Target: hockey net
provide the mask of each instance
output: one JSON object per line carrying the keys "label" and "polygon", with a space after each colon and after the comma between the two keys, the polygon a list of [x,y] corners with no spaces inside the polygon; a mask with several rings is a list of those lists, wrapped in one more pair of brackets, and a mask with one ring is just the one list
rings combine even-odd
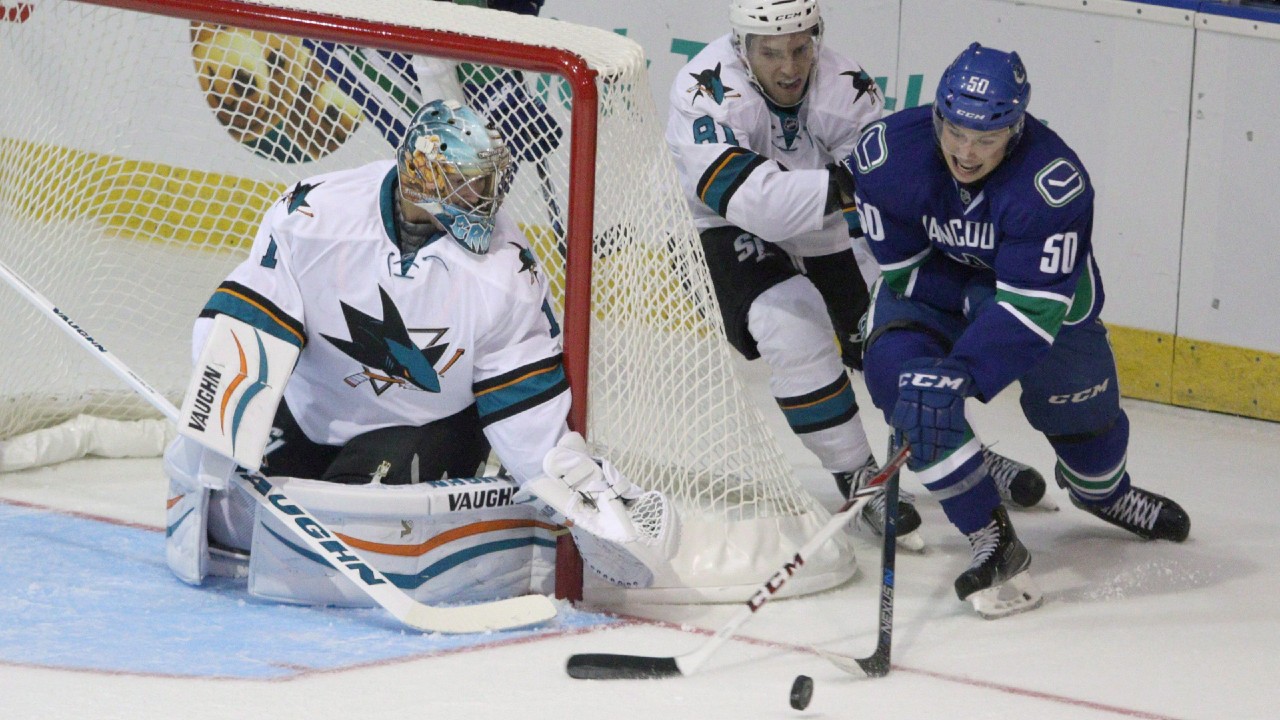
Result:
{"label": "hockey net", "polygon": [[[427,78],[447,62],[438,78],[527,148],[506,204],[542,260],[565,331],[566,367],[576,395],[572,424],[636,483],[669,493],[680,509],[683,529],[675,573],[651,590],[622,592],[586,578],[588,600],[667,602],[734,601],[745,597],[830,517],[800,485],[765,420],[736,375],[699,245],[663,141],[640,46],[614,32],[551,20],[422,0],[282,0],[264,4],[213,0],[38,0],[0,8],[0,258],[157,389],[178,403],[190,371],[189,326],[215,286],[245,254],[264,210],[299,179],[392,156],[397,123],[434,91]],[[25,434],[79,418],[124,444],[120,450],[100,437],[87,444],[98,454],[136,453],[135,445],[159,447],[156,415],[100,365],[56,331],[8,287],[0,284],[0,440],[12,452]],[[846,580],[855,571],[851,544],[841,536],[786,587],[793,593],[819,590]],[[484,87],[516,78],[527,98],[514,105]],[[37,450],[31,462],[57,460]]]}

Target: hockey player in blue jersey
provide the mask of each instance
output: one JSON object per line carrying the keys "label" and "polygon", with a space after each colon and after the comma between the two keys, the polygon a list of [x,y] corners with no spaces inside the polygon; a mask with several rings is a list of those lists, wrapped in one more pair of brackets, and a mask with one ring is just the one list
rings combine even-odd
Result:
{"label": "hockey player in blue jersey", "polygon": [[[833,476],[845,496],[875,474],[878,467],[870,449],[847,368],[861,370],[862,340],[859,324],[869,301],[863,275],[872,279],[879,272],[852,214],[852,203],[841,204],[831,191],[832,167],[852,150],[861,130],[881,117],[884,103],[877,84],[859,64],[822,43],[823,25],[818,0],[732,0],[728,11],[732,31],[712,41],[676,74],[672,84],[666,139],[675,160],[684,193],[699,232],[729,341],[746,359],[762,359],[770,367],[770,390],[795,434]],[[984,449],[987,468],[1015,504],[1034,505],[1044,496],[1044,479],[1032,468]],[[923,549],[919,514],[905,492],[898,506],[899,544],[911,550]],[[877,497],[863,512],[870,529],[883,527],[883,499]]]}
{"label": "hockey player in blue jersey", "polygon": [[1125,465],[1130,423],[1120,404],[1115,363],[1102,322],[1103,284],[1091,250],[1094,191],[1080,159],[1057,134],[1026,112],[1031,87],[1019,56],[973,43],[943,73],[933,105],[904,110],[868,127],[845,162],[844,194],[853,191],[863,226],[882,271],[868,316],[865,374],[874,403],[913,448],[910,467],[940,502],[948,519],[970,540],[973,562],[955,581],[956,594],[988,618],[1037,607],[1043,598],[1028,573],[1031,557],[1016,535],[992,481],[981,471],[981,445],[965,416],[967,398],[988,401],[1017,380],[1021,386],[1021,405],[1028,422],[1045,436],[1057,455],[1056,480],[1077,507],[1143,538],[1182,541],[1189,535],[1189,515],[1172,500],[1133,485]]}

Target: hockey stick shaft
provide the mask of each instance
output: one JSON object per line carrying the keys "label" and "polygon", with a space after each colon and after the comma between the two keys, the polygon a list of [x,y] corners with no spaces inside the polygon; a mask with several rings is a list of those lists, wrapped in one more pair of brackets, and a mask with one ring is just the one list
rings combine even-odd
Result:
{"label": "hockey stick shaft", "polygon": [[547,164],[546,156],[537,158],[534,164],[539,178],[539,188],[547,207],[548,214],[557,245],[558,252],[563,259],[567,254],[567,239],[562,220],[563,216],[555,196],[555,190]]}
{"label": "hockey stick shaft", "polygon": [[881,578],[878,608],[878,636],[876,648],[869,657],[858,658],[816,649],[819,654],[838,668],[850,674],[857,675],[864,673],[871,677],[882,677],[888,674],[891,667],[891,653],[894,601],[899,485],[899,473],[894,473],[885,483],[885,514],[881,560]]}
{"label": "hockey stick shaft", "polygon": [[[415,600],[389,580],[303,508],[295,503],[259,473],[238,468],[234,478],[244,490],[338,572],[364,591],[377,603],[406,625],[425,632],[466,633],[508,629],[536,624],[550,619],[556,615],[555,605],[544,595],[531,595],[477,605],[442,608],[426,605]],[[50,301],[0,261],[0,276],[24,298],[172,422],[177,422],[179,411],[172,403]]]}
{"label": "hockey stick shaft", "polygon": [[865,485],[857,490],[819,531],[798,550],[795,555],[757,589],[734,614],[732,618],[701,646],[692,652],[677,656],[659,657],[598,653],[573,655],[568,660],[566,670],[570,676],[579,679],[643,679],[693,675],[708,658],[778,593],[788,580],[803,568],[806,560],[848,524],[875,495],[883,491],[882,485],[897,473],[909,454],[905,446]]}

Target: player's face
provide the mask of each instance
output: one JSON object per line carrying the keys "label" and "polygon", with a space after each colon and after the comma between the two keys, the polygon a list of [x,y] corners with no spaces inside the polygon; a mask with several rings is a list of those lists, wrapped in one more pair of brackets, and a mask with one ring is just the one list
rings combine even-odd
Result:
{"label": "player's face", "polygon": [[774,103],[785,107],[794,106],[803,99],[816,55],[816,39],[809,30],[778,36],[748,36],[746,57],[752,71],[761,88]]}
{"label": "player's face", "polygon": [[940,134],[940,146],[947,165],[954,178],[961,183],[973,183],[981,180],[993,172],[1004,159],[1007,147],[1012,135],[1012,127],[989,131],[978,131],[960,127],[944,120]]}

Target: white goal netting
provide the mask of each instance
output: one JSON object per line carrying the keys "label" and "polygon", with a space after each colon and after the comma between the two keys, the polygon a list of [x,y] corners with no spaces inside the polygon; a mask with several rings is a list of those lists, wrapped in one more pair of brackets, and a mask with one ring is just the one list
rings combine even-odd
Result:
{"label": "white goal netting", "polygon": [[[553,281],[560,314],[579,299],[590,330],[566,322],[566,363],[584,370],[586,436],[636,482],[670,493],[681,508],[684,531],[676,574],[641,599],[684,602],[740,599],[752,590],[829,517],[800,486],[764,419],[736,378],[695,230],[682,200],[653,107],[643,52],[634,42],[605,30],[446,3],[409,0],[219,3],[193,20],[177,2],[112,2],[133,11],[65,0],[35,0],[0,28],[0,259],[176,404],[188,379],[190,324],[219,281],[245,253],[262,214],[292,183],[309,176],[391,156],[399,121],[433,93],[459,93],[513,138],[520,165],[508,203]],[[99,364],[56,331],[7,286],[0,285],[0,442],[86,414],[124,420],[158,416]],[[854,569],[850,544],[838,537],[793,584],[796,591],[821,589],[849,578]],[[595,74],[586,81],[543,72],[565,50]],[[589,254],[590,286],[566,290],[566,259]],[[588,598],[617,599],[612,589],[588,585]],[[594,229],[588,242],[573,244],[588,218]],[[586,175],[570,171],[573,157],[586,162]]]}

